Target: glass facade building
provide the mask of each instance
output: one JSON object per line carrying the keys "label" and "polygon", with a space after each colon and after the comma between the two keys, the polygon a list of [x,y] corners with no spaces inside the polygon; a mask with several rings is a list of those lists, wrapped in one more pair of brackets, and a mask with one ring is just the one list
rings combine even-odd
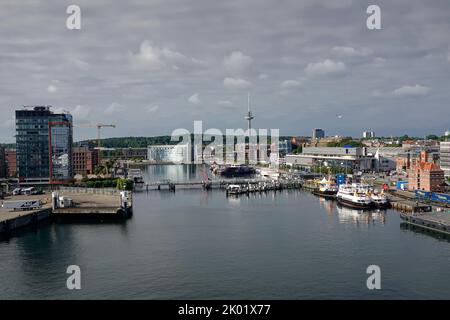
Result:
{"label": "glass facade building", "polygon": [[16,111],[16,134],[17,168],[20,181],[41,180],[48,179],[50,183],[65,183],[72,179],[73,175],[72,164],[72,145],[73,141],[72,116],[69,114],[56,114],[51,111],[49,107],[43,107],[37,106],[29,110],[25,109]]}

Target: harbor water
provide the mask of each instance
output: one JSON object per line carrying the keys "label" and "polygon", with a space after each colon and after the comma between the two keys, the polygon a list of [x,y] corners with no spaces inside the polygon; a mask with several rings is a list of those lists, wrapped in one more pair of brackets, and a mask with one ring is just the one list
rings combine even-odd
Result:
{"label": "harbor water", "polygon": [[[450,240],[428,232],[411,229],[403,224],[397,212],[392,210],[365,212],[340,207],[334,201],[324,200],[305,191],[289,190],[226,198],[224,190],[178,189],[175,193],[166,190],[145,192],[134,195],[134,213],[133,218],[122,222],[95,221],[44,224],[34,229],[24,230],[11,237],[0,240],[0,299],[349,299],[450,299]],[[145,180],[154,181],[162,179],[183,180],[200,180],[205,171],[194,166],[162,166],[145,167]],[[66,286],[66,268],[72,264],[81,267],[81,290],[69,291]],[[372,264],[381,268],[381,290],[368,290],[366,283],[368,276],[366,270]]]}

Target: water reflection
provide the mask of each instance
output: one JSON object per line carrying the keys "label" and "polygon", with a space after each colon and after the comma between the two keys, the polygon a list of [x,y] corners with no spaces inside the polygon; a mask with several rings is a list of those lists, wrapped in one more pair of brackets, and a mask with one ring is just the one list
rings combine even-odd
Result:
{"label": "water reflection", "polygon": [[368,225],[385,224],[386,218],[386,210],[376,210],[370,211],[354,209],[350,208],[337,204],[336,208],[338,215],[338,221],[341,223],[351,223],[356,225],[363,224]]}
{"label": "water reflection", "polygon": [[209,178],[213,179],[214,177],[206,165],[150,165],[142,169],[145,182],[149,183],[161,180],[168,180],[180,182],[185,181],[199,180],[203,180],[205,173]]}
{"label": "water reflection", "polygon": [[441,241],[450,242],[450,235],[445,234],[431,230],[415,226],[405,222],[400,223],[400,229],[404,231],[407,230],[412,232],[416,234],[425,235],[429,236]]}

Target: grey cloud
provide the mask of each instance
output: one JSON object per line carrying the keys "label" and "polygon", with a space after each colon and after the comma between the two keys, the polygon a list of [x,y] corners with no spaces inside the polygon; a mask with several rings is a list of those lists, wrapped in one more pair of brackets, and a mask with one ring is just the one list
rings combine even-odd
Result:
{"label": "grey cloud", "polygon": [[[202,119],[209,127],[232,128],[246,126],[242,119],[246,109],[247,91],[251,91],[256,126],[263,128],[280,128],[284,134],[309,134],[312,127],[322,126],[330,133],[359,135],[362,130],[370,127],[381,134],[414,134],[439,133],[448,128],[450,89],[449,55],[450,3],[446,0],[419,0],[377,1],[382,11],[382,30],[370,31],[365,27],[366,9],[371,1],[282,0],[235,0],[221,1],[199,0],[194,1],[182,0],[76,1],[82,11],[82,30],[70,31],[65,28],[66,8],[72,1],[48,0],[22,1],[4,0],[0,5],[0,102],[3,108],[0,123],[0,140],[11,141],[14,135],[7,121],[13,117],[15,108],[30,104],[49,104],[72,111],[75,118],[95,122],[107,121],[119,125],[116,130],[105,130],[105,135],[151,135],[166,134],[179,127],[191,128],[193,120]],[[393,94],[394,90],[416,84],[432,88],[427,94],[406,99]],[[284,81],[304,79],[301,90],[289,90],[288,94],[279,94]],[[76,138],[92,138],[96,131],[76,129]],[[202,104],[194,107],[187,100],[194,93],[199,93]],[[440,114],[439,118],[411,127],[421,119],[429,119],[430,114]],[[406,112],[392,121],[387,116],[393,110]],[[234,52],[238,52],[229,64],[223,62]],[[226,108],[220,101],[232,101],[232,108]],[[56,87],[56,92],[47,92],[50,85]],[[335,114],[346,114],[337,122]]]}

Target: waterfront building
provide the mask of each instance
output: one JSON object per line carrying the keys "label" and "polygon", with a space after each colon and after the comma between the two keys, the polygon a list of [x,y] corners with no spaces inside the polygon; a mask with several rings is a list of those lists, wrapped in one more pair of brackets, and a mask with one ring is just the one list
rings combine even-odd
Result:
{"label": "waterfront building", "polygon": [[16,177],[17,175],[17,154],[15,149],[6,149],[5,152],[5,156],[7,173],[6,176],[11,178],[12,177]]}
{"label": "waterfront building", "polygon": [[367,154],[374,157],[373,168],[375,171],[382,172],[387,172],[392,171],[397,169],[397,160],[399,156],[404,154],[404,149],[400,147],[380,147],[376,148],[372,147],[367,147]]}
{"label": "waterfront building", "polygon": [[375,133],[372,131],[364,131],[363,134],[363,138],[368,139],[373,138],[375,137]]}
{"label": "waterfront building", "polygon": [[73,149],[73,164],[74,174],[79,175],[89,175],[94,174],[94,169],[98,166],[99,162],[99,149],[92,149],[88,147],[78,147]]}
{"label": "waterfront building", "polygon": [[6,178],[7,174],[7,165],[5,155],[5,149],[0,147],[0,178]]}
{"label": "waterfront building", "polygon": [[69,113],[60,114],[56,114],[51,111],[49,106],[35,106],[28,109],[16,110],[16,139],[17,161],[17,169],[20,181],[24,183],[39,184],[61,184],[69,182],[73,178],[72,162],[73,122],[72,117]]}
{"label": "waterfront building", "polygon": [[311,140],[311,142],[306,146],[317,147],[326,147],[331,143],[338,143],[342,142],[344,138],[340,136],[329,136],[331,137],[326,137],[319,139]]}
{"label": "waterfront building", "polygon": [[125,160],[136,159],[142,160],[146,160],[148,156],[148,149],[146,148],[125,148],[121,149],[121,159]]}
{"label": "waterfront building", "polygon": [[283,157],[287,154],[291,153],[292,151],[292,144],[290,140],[283,140],[279,142],[279,144],[278,151],[280,156]]}
{"label": "waterfront building", "polygon": [[322,129],[318,128],[314,128],[312,131],[312,140],[318,140],[324,138],[325,138],[325,131]]}
{"label": "waterfront building", "polygon": [[301,136],[295,136],[297,137],[292,137],[291,141],[291,145],[294,147],[302,147],[311,142],[311,137]]}
{"label": "waterfront building", "polygon": [[191,163],[191,146],[187,144],[183,145],[154,145],[147,148],[148,152],[147,159],[152,162],[159,163],[184,163],[186,164]]}
{"label": "waterfront building", "polygon": [[450,178],[450,141],[443,141],[441,142],[440,143],[440,167],[444,172],[445,177]]}
{"label": "waterfront building", "polygon": [[435,161],[430,161],[428,152],[422,151],[419,157],[412,158],[411,162],[411,166],[408,172],[408,188],[411,190],[438,191],[443,191],[444,179],[444,171],[439,167]]}
{"label": "waterfront building", "polygon": [[325,167],[339,167],[364,171],[373,169],[373,162],[374,156],[367,153],[367,148],[355,147],[357,148],[329,147],[304,147],[301,154],[295,155],[286,155],[286,164],[291,166],[300,167],[324,166]]}

